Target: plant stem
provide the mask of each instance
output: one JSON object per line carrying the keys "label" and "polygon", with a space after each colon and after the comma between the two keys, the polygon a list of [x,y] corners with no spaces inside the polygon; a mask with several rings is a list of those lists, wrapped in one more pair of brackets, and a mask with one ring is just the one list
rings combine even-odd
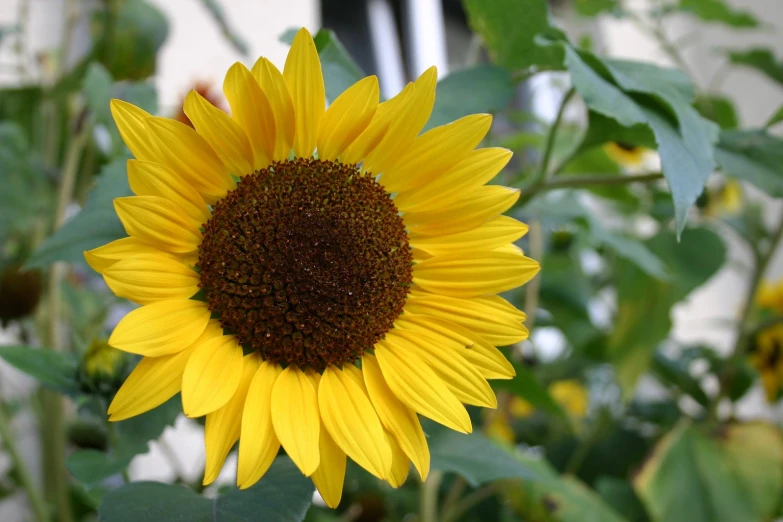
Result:
{"label": "plant stem", "polygon": [[575,94],[575,88],[571,87],[564,95],[559,108],[555,119],[548,133],[544,151],[536,176],[533,181],[532,187],[543,183],[547,176],[548,170],[555,144],[557,133],[562,122],[566,107]]}
{"label": "plant stem", "polygon": [[524,190],[529,195],[534,193],[566,188],[584,188],[594,186],[603,186],[622,185],[634,183],[644,183],[656,181],[663,179],[663,173],[649,173],[633,175],[604,175],[580,174],[569,176],[561,176],[555,179],[548,181],[536,186]]}
{"label": "plant stem", "polygon": [[445,520],[445,516],[450,507],[457,503],[465,489],[467,485],[465,479],[460,476],[456,476],[442,504],[441,512],[440,514],[441,520]]}
{"label": "plant stem", "polygon": [[[539,299],[541,284],[541,276],[539,272],[526,286],[525,291],[525,312],[526,316],[525,325],[529,332],[532,331],[535,321],[538,308]],[[531,221],[529,228],[529,235],[530,255],[532,259],[542,260],[544,253],[543,235],[540,221]]]}
{"label": "plant stem", "polygon": [[448,509],[442,518],[442,522],[453,522],[457,521],[459,517],[479,503],[501,492],[504,485],[504,482],[494,482],[475,490],[461,499],[461,500]]}
{"label": "plant stem", "polygon": [[420,518],[421,522],[438,522],[438,495],[443,476],[440,471],[434,470],[430,472],[426,481],[422,483],[420,499]]}
{"label": "plant stem", "polygon": [[767,250],[762,254],[756,252],[756,265],[750,283],[742,309],[742,313],[739,325],[739,330],[734,349],[734,355],[742,355],[747,349],[752,333],[746,330],[750,317],[756,295],[767,269],[779,245],[783,239],[783,216],[782,216],[769,242]]}
{"label": "plant stem", "polygon": [[11,425],[11,420],[6,410],[5,404],[0,403],[0,437],[11,459],[22,486],[26,492],[31,506],[38,522],[46,522],[49,520],[46,505],[31,476],[17,446]]}

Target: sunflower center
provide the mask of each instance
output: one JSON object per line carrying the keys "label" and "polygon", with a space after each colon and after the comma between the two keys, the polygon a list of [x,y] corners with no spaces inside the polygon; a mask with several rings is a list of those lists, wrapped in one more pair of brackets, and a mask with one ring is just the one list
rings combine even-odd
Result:
{"label": "sunflower center", "polygon": [[264,358],[280,364],[293,364],[321,371],[328,365],[339,365],[356,360],[388,331],[402,310],[412,279],[412,256],[402,220],[387,193],[373,178],[359,172],[354,166],[311,159],[296,159],[277,163],[241,178],[235,189],[217,203],[203,233],[199,254],[200,280],[211,310],[228,333],[234,333],[245,348],[259,351]]}

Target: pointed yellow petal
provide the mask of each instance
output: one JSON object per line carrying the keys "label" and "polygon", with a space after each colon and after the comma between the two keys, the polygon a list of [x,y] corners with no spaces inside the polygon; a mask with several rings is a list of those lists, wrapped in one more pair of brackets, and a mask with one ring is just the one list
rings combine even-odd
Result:
{"label": "pointed yellow petal", "polygon": [[387,334],[386,339],[375,344],[375,353],[384,378],[392,392],[405,404],[419,413],[454,430],[466,433],[473,431],[470,418],[465,408],[427,364],[416,353],[397,343],[395,338]]}
{"label": "pointed yellow petal", "polygon": [[193,343],[206,329],[211,314],[205,302],[184,300],[162,301],[143,306],[130,312],[117,324],[108,341],[111,346],[127,352],[153,357],[177,353]]}
{"label": "pointed yellow petal", "polygon": [[120,260],[139,254],[155,254],[173,256],[134,237],[126,237],[111,242],[100,247],[84,252],[85,259],[91,268],[97,272],[102,274],[105,270]]}
{"label": "pointed yellow petal", "polygon": [[149,113],[127,102],[117,99],[112,99],[110,103],[110,109],[121,136],[123,140],[135,158],[143,160],[156,160],[158,153],[157,148],[152,141],[145,128],[145,120],[151,116]]}
{"label": "pointed yellow petal", "polygon": [[204,223],[210,218],[210,211],[197,191],[184,181],[180,176],[170,169],[158,163],[138,160],[129,160],[127,164],[128,179],[131,190],[138,196],[158,196],[166,199],[176,208],[181,210],[189,217],[198,223]]}
{"label": "pointed yellow petal", "polygon": [[338,507],[342,496],[347,461],[345,452],[336,444],[322,422],[321,426],[319,447],[320,453],[320,465],[311,478],[327,506],[334,509]]}
{"label": "pointed yellow petal", "polygon": [[452,234],[472,229],[491,220],[512,207],[519,197],[519,190],[493,185],[480,187],[465,195],[450,206],[427,211],[404,213],[403,218],[411,236],[427,236]]}
{"label": "pointed yellow petal", "polygon": [[474,298],[473,301],[496,310],[496,312],[510,317],[514,317],[519,321],[523,322],[526,320],[526,316],[524,312],[516,308],[515,306],[505,299],[497,295],[488,295]]}
{"label": "pointed yellow petal", "polygon": [[523,285],[534,277],[541,268],[538,262],[524,256],[501,252],[467,251],[465,252],[439,255],[415,264],[413,271],[413,282],[424,290],[442,295],[465,298],[504,292]]}
{"label": "pointed yellow petal", "polygon": [[319,159],[335,161],[346,149],[365,129],[372,119],[378,106],[379,88],[377,77],[371,76],[359,81],[350,87],[338,97],[328,108],[321,122],[317,140],[317,146]]}
{"label": "pointed yellow petal", "polygon": [[368,393],[374,407],[383,425],[395,438],[404,452],[413,463],[420,475],[422,480],[426,480],[430,466],[430,454],[425,436],[415,412],[400,401],[387,384],[375,357],[370,354],[365,354],[362,358],[362,372]]}
{"label": "pointed yellow petal", "polygon": [[114,199],[114,208],[127,233],[149,244],[171,253],[187,253],[196,250],[201,241],[200,224],[190,218],[181,210],[173,207],[166,199],[156,196],[133,196]]}
{"label": "pointed yellow petal", "polygon": [[182,263],[170,257],[160,254],[139,254],[117,262],[103,272],[104,279],[109,287],[117,296],[126,298],[140,304],[147,304],[159,301],[178,299],[188,299],[197,293],[199,289],[199,278],[197,273]]}
{"label": "pointed yellow petal", "polygon": [[269,361],[264,361],[256,372],[248,390],[241,423],[241,435],[239,448],[237,478],[237,486],[241,489],[246,489],[260,480],[269,468],[277,455],[280,447],[280,443],[274,431],[271,414],[272,406],[271,402],[272,390],[276,381],[282,370],[280,366]]}
{"label": "pointed yellow petal", "polygon": [[400,93],[391,99],[379,104],[373,118],[367,127],[346,149],[341,155],[342,162],[350,164],[359,164],[379,144],[385,135],[394,119],[399,116],[401,108],[405,107],[413,97],[415,90],[414,83],[409,83]]}
{"label": "pointed yellow petal", "polygon": [[322,419],[326,428],[339,447],[358,464],[377,477],[384,479],[391,467],[391,454],[379,419],[368,397],[358,384],[346,373],[330,365],[324,372],[318,390],[319,405]]}
{"label": "pointed yellow petal", "polygon": [[213,412],[207,414],[204,433],[206,453],[206,460],[203,484],[207,485],[213,482],[218,476],[228,453],[239,438],[243,411],[250,384],[260,364],[260,356],[255,352],[244,356],[243,361],[242,376],[238,388],[231,398],[225,405]]}
{"label": "pointed yellow petal", "polygon": [[515,254],[520,255],[524,255],[524,251],[518,246],[514,244],[507,244],[500,247],[493,249],[494,251],[499,252],[503,252]]}
{"label": "pointed yellow petal", "polygon": [[447,171],[441,173],[431,181],[414,189],[403,191],[395,197],[395,204],[402,212],[422,212],[450,206],[494,178],[508,163],[512,156],[512,152],[506,149],[498,148],[485,148],[472,151],[463,159]]}
{"label": "pointed yellow petal", "polygon": [[437,73],[435,67],[431,67],[420,76],[414,83],[414,91],[403,108],[395,115],[380,143],[365,158],[363,168],[374,174],[379,174],[385,172],[396,164],[410,147],[430,116],[434,104]]}
{"label": "pointed yellow petal", "polygon": [[431,181],[467,157],[486,135],[491,125],[492,117],[488,114],[478,114],[467,116],[448,124],[431,129],[415,139],[410,147],[393,167],[384,172],[380,180],[381,184],[390,192],[399,192],[419,186]]}
{"label": "pointed yellow petal", "polygon": [[191,121],[197,131],[209,144],[221,159],[232,174],[239,177],[252,172],[253,154],[250,143],[242,128],[227,114],[213,105],[196,91],[191,91],[186,97],[183,107],[185,113]]}
{"label": "pointed yellow petal", "polygon": [[325,110],[325,90],[320,60],[314,43],[310,33],[302,27],[296,35],[293,41],[285,63],[283,74],[294,104],[295,118],[295,131],[293,148],[296,156],[301,157],[311,157],[315,148],[318,130]]}
{"label": "pointed yellow petal", "polygon": [[320,462],[319,444],[320,422],[317,393],[310,380],[298,367],[291,365],[282,372],[276,381],[272,393],[272,423],[278,439],[292,460],[306,477],[316,472]]}
{"label": "pointed yellow petal", "polygon": [[504,346],[516,343],[528,338],[528,332],[522,323],[524,319],[515,314],[505,313],[481,298],[463,299],[443,296],[412,293],[408,295],[404,310],[409,313],[426,315],[444,319],[475,333],[496,346]]}
{"label": "pointed yellow petal", "polygon": [[237,62],[228,71],[224,80],[223,89],[232,111],[232,117],[244,131],[250,143],[253,153],[253,170],[265,168],[271,162],[275,149],[276,132],[274,114],[268,98],[251,73],[243,64]]}
{"label": "pointed yellow petal", "polygon": [[243,352],[235,337],[228,335],[224,335],[205,341],[195,350],[188,362],[183,375],[182,392],[183,413],[187,416],[193,418],[200,417],[212,412],[225,405],[231,398],[239,387],[243,372]]}
{"label": "pointed yellow petal", "polygon": [[180,122],[171,119],[156,117],[152,117],[145,121],[147,131],[152,134],[159,152],[158,157],[158,162],[168,167],[180,175],[182,179],[200,193],[206,202],[210,204],[225,196],[226,192],[234,188],[234,182],[228,170],[206,140],[190,127]]}
{"label": "pointed yellow petal", "polygon": [[432,369],[454,395],[458,399],[463,403],[491,408],[497,408],[497,400],[493,391],[489,384],[481,375],[478,370],[463,357],[461,353],[463,347],[457,344],[446,342],[426,332],[414,332],[407,330],[401,329],[393,331],[394,337],[393,342],[404,346],[411,351],[415,351]]}
{"label": "pointed yellow petal", "polygon": [[261,56],[252,68],[252,73],[266,95],[268,99],[273,112],[276,129],[276,145],[273,160],[278,161],[287,160],[293,143],[295,126],[294,107],[283,74],[267,59]]}
{"label": "pointed yellow petal", "polygon": [[404,484],[408,475],[410,467],[410,460],[392,435],[386,431],[386,438],[391,450],[392,458],[392,465],[387,480],[391,487],[398,488]]}
{"label": "pointed yellow petal", "polygon": [[422,315],[416,315],[407,313],[395,320],[395,327],[429,333],[460,344],[465,347],[463,352],[464,357],[476,367],[484,378],[491,379],[509,379],[515,377],[515,371],[513,367],[500,350],[478,335],[471,331],[441,318]]}
{"label": "pointed yellow petal", "polygon": [[473,229],[448,235],[436,236],[427,236],[412,238],[410,244],[415,248],[424,250],[430,254],[435,255],[479,251],[493,251],[515,241],[527,233],[528,226],[508,216],[499,216]]}

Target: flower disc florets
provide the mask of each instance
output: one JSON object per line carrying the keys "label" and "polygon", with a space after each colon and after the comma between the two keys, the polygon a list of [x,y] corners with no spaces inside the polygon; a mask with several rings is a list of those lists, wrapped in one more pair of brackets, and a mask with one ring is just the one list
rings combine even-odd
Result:
{"label": "flower disc florets", "polygon": [[228,333],[233,333],[246,349],[258,350],[264,359],[287,365],[293,364],[321,371],[327,366],[353,362],[382,338],[402,311],[412,278],[412,258],[403,222],[388,194],[375,180],[352,165],[309,159],[296,159],[277,163],[241,178],[235,189],[217,203],[204,229],[198,264],[202,286],[211,310]]}

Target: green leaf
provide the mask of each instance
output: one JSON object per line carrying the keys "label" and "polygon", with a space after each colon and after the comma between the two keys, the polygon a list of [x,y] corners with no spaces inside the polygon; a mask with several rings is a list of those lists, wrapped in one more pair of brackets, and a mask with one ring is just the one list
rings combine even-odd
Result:
{"label": "green leaf", "polygon": [[287,457],[278,457],[262,479],[255,485],[243,491],[231,488],[214,499],[204,498],[190,489],[180,486],[151,482],[131,483],[108,493],[104,496],[98,511],[101,522],[175,521],[190,522],[251,522],[261,520],[265,522],[302,522],[310,505],[313,491],[312,482],[303,476]]}
{"label": "green leaf", "polygon": [[[98,47],[104,49],[100,60],[115,80],[141,80],[149,77],[155,73],[158,52],[168,36],[168,23],[165,16],[157,7],[145,0],[135,0],[117,3],[115,8],[96,12],[95,25],[100,36],[105,36],[106,41],[100,41]],[[107,24],[110,29],[108,32],[103,29]]]}
{"label": "green leaf", "polygon": [[332,101],[349,87],[366,76],[346,50],[333,31],[325,29],[320,29],[314,39],[321,61],[324,78],[327,99]]}
{"label": "green leaf", "polygon": [[770,128],[777,125],[778,123],[783,122],[783,104],[778,109],[769,119],[765,125],[765,128]]}
{"label": "green leaf", "polygon": [[505,68],[489,65],[480,66],[451,73],[437,84],[436,98],[432,114],[425,128],[427,129],[453,121],[469,114],[495,112],[504,109],[515,93],[515,86],[511,75]]}
{"label": "green leaf", "polygon": [[557,415],[564,416],[563,410],[552,398],[546,388],[539,381],[534,372],[519,363],[512,363],[516,372],[516,376],[512,379],[506,380],[496,380],[492,381],[492,387],[496,390],[504,390],[524,399],[534,406],[536,409]]}
{"label": "green leaf", "polygon": [[736,129],[739,125],[739,121],[737,113],[733,103],[729,98],[723,96],[709,95],[703,95],[696,98],[694,105],[697,111],[704,117],[718,124],[723,129]]}
{"label": "green leaf", "polygon": [[731,63],[742,66],[749,67],[765,75],[773,81],[783,86],[783,62],[777,60],[777,59],[771,50],[762,48],[755,48],[742,51],[729,51],[728,56]]}
{"label": "green leaf", "polygon": [[510,70],[526,69],[534,66],[540,69],[560,69],[563,57],[562,50],[556,46],[541,46],[536,41],[536,36],[543,33],[558,39],[563,37],[562,33],[550,25],[550,19],[546,0],[465,0],[464,4],[470,25],[482,38],[494,61]]}
{"label": "green leaf", "polygon": [[575,0],[574,7],[577,13],[581,15],[590,17],[615,10],[616,8],[620,7],[618,0]]}
{"label": "green leaf", "polygon": [[689,293],[709,280],[726,261],[726,248],[718,234],[704,228],[695,228],[683,231],[681,243],[671,232],[663,231],[646,243],[647,247],[663,261],[669,273],[678,275],[665,281],[656,280],[641,272],[637,266],[624,262],[618,263],[614,271],[617,290],[618,308],[614,329],[609,337],[606,349],[608,358],[612,362],[626,397],[630,396],[638,378],[649,366],[656,348],[668,335],[672,325],[670,314],[673,305],[685,298]]}
{"label": "green leaf", "polygon": [[245,56],[248,56],[248,47],[246,41],[237,33],[236,29],[231,27],[226,18],[223,8],[217,0],[201,0],[201,3],[210,14],[215,22],[218,26],[223,36],[232,46],[236,51]]}
{"label": "green leaf", "polygon": [[112,88],[113,80],[107,69],[97,62],[92,62],[88,67],[82,85],[82,90],[84,94],[85,103],[97,122],[107,122],[111,120],[111,115],[109,105],[112,95]]}
{"label": "green leaf", "polygon": [[709,406],[710,400],[699,384],[698,380],[691,376],[688,366],[688,361],[682,358],[672,359],[664,355],[660,350],[654,354],[652,368],[655,374],[667,384],[672,384],[694,399],[700,404],[705,407]]}
{"label": "green leaf", "polygon": [[52,350],[27,346],[12,346],[0,346],[0,357],[19,370],[38,380],[43,386],[64,394],[74,395],[80,393],[80,387],[77,377],[78,373],[77,368],[78,362],[74,354],[56,352]]}
{"label": "green leaf", "polygon": [[774,514],[783,488],[783,443],[779,429],[763,424],[742,425],[730,427],[725,437],[717,440],[705,434],[696,427],[684,422],[661,440],[649,460],[634,481],[635,489],[645,504],[654,521],[679,522],[734,522],[742,520],[767,520]]}
{"label": "green leaf", "polygon": [[178,395],[155,409],[127,420],[113,423],[113,427],[116,431],[116,443],[109,453],[90,449],[74,451],[67,459],[67,466],[70,472],[79,480],[89,486],[95,485],[107,478],[120,472],[126,468],[134,457],[139,454],[147,453],[149,442],[160,437],[166,427],[172,425],[181,411],[181,401]]}
{"label": "green leaf", "polygon": [[633,490],[631,484],[625,480],[609,476],[603,476],[598,479],[595,484],[595,488],[597,492],[605,502],[619,514],[626,518],[630,522],[648,522],[649,518],[640,500]]}
{"label": "green leaf", "polygon": [[783,140],[764,130],[745,130],[741,131],[726,131],[721,134],[721,139],[715,154],[719,164],[726,173],[755,185],[773,197],[783,197]]}
{"label": "green leaf", "polygon": [[535,479],[536,475],[512,453],[479,433],[463,434],[450,430],[437,427],[430,430],[431,436],[429,441],[432,469],[460,474],[471,486],[476,486],[499,479],[514,478]]}
{"label": "green leaf", "polygon": [[50,237],[45,240],[28,260],[25,267],[29,268],[45,266],[55,261],[64,261],[75,262],[83,260],[83,252],[102,245],[127,235],[113,208],[113,198],[131,195],[126,173],[126,158],[116,160],[104,167],[81,212],[68,221]]}
{"label": "green leaf", "polygon": [[725,24],[735,28],[754,28],[760,25],[759,21],[749,12],[734,9],[723,0],[680,0],[679,8],[683,11],[694,15],[701,19],[708,22],[717,22]]}

